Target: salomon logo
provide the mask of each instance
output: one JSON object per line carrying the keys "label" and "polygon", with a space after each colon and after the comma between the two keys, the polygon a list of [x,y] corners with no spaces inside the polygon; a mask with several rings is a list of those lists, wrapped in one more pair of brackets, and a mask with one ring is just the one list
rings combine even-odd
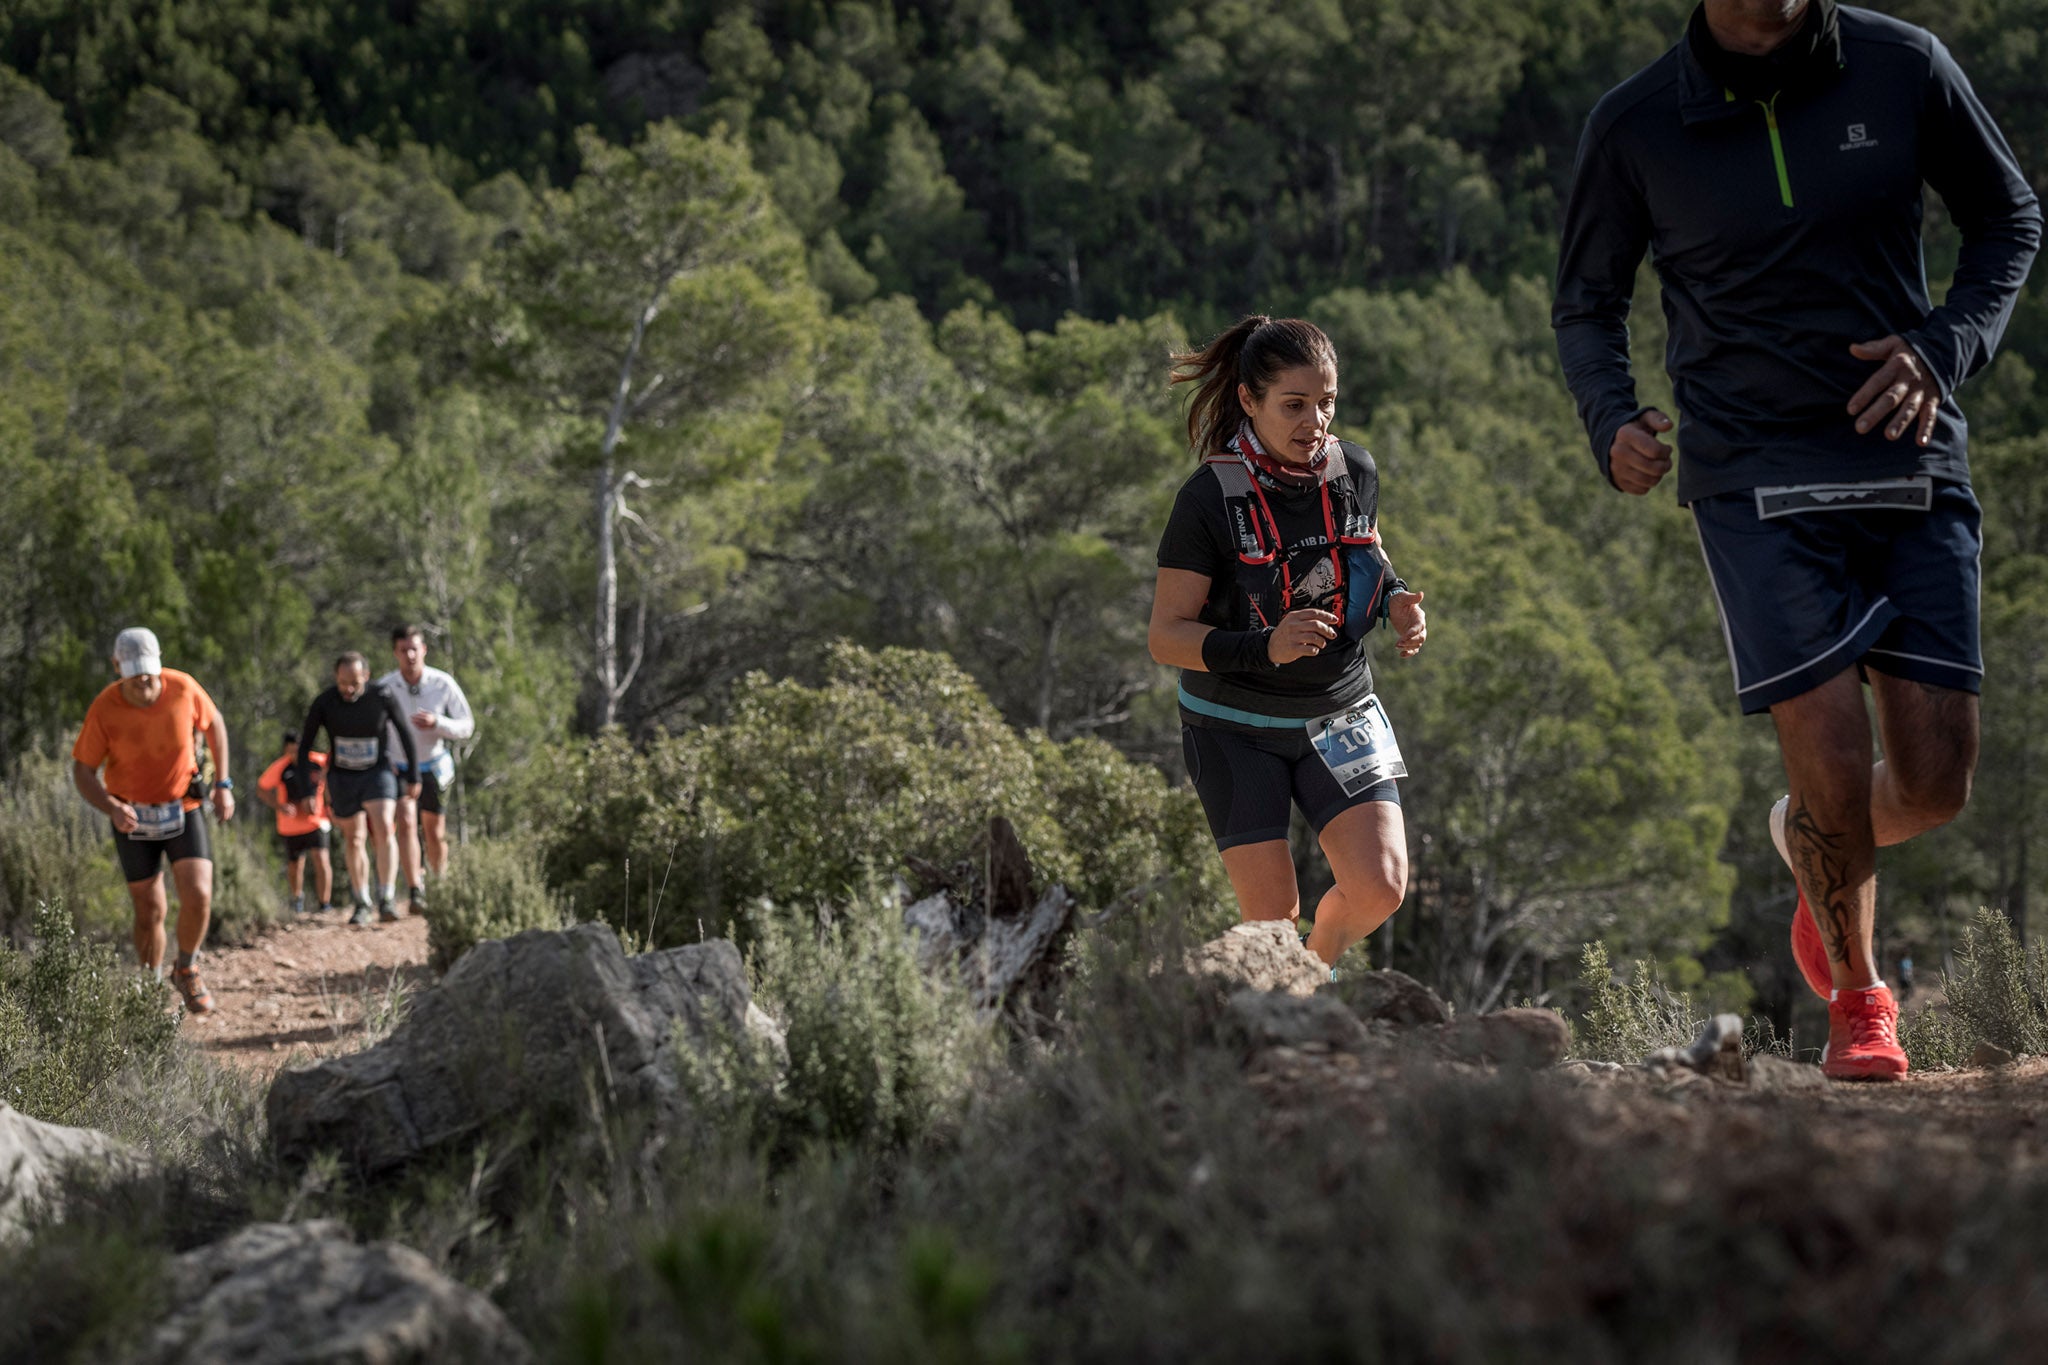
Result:
{"label": "salomon logo", "polygon": [[1865,123],[1855,123],[1847,126],[1847,140],[1840,145],[1840,150],[1846,151],[1878,146],[1877,140],[1868,137]]}

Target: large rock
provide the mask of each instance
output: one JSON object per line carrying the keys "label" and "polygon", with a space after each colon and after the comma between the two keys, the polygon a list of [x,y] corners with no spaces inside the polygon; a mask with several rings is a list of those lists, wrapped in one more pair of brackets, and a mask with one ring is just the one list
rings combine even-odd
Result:
{"label": "large rock", "polygon": [[1406,974],[1391,969],[1346,975],[1321,987],[1321,993],[1337,997],[1360,1019],[1381,1021],[1400,1027],[1443,1025],[1450,1022],[1451,1013],[1446,1003],[1430,989]]}
{"label": "large rock", "polygon": [[1240,990],[1228,1000],[1225,1017],[1226,1028],[1253,1053],[1272,1047],[1290,1047],[1304,1050],[1354,1053],[1366,1051],[1372,1038],[1365,1026],[1341,1001],[1325,993],[1304,997],[1280,992]]}
{"label": "large rock", "polygon": [[170,1269],[172,1312],[128,1358],[129,1365],[196,1365],[200,1362],[234,1361],[244,1365],[514,1365],[532,1360],[531,1350],[490,1299],[445,1277],[420,1253],[395,1243],[356,1245],[340,1222],[250,1225],[220,1242],[180,1255]]}
{"label": "large rock", "polygon": [[1510,1008],[1483,1015],[1458,1017],[1443,1032],[1443,1044],[1452,1055],[1464,1060],[1502,1066],[1536,1069],[1555,1065],[1563,1060],[1571,1045],[1570,1027],[1557,1011],[1539,1008]]}
{"label": "large rock", "polygon": [[34,1120],[0,1101],[0,1244],[22,1237],[27,1219],[38,1212],[60,1217],[65,1179],[93,1173],[134,1173],[145,1167],[140,1157],[129,1148],[98,1130],[62,1126]]}
{"label": "large rock", "polygon": [[1311,996],[1330,981],[1329,968],[1305,947],[1291,921],[1256,921],[1237,924],[1190,955],[1188,966],[1193,975],[1209,978],[1232,990],[1278,991],[1297,996]]}
{"label": "large rock", "polygon": [[782,1041],[752,1003],[743,965],[735,946],[722,940],[628,958],[610,928],[581,924],[564,932],[536,930],[476,946],[460,960],[441,983],[419,995],[394,1033],[370,1049],[279,1075],[268,1096],[267,1110],[273,1145],[282,1160],[299,1164],[321,1150],[333,1150],[365,1175],[392,1170],[433,1149],[474,1137],[502,1121],[529,1114],[545,1125],[590,1118],[593,1094],[623,1113],[660,1112],[681,1104],[674,1047],[678,1029],[686,1040],[707,1041],[719,1033],[752,1035],[773,1049]]}

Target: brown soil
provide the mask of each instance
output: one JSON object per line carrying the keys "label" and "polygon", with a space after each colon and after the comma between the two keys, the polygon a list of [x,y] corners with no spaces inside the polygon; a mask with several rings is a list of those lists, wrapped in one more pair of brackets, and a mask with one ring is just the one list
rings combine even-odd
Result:
{"label": "brown soil", "polygon": [[351,928],[340,911],[265,929],[249,945],[208,951],[200,964],[215,998],[215,1013],[184,1018],[186,1035],[220,1060],[261,1073],[273,1072],[289,1062],[359,1048],[366,1029],[387,1022],[391,1008],[407,994],[429,983],[427,924],[423,918],[409,914],[395,923]]}

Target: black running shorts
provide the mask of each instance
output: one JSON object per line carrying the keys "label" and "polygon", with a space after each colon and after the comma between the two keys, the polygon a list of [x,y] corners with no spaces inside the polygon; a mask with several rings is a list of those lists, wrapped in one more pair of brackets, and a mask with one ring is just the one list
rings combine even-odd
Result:
{"label": "black running shorts", "polygon": [[190,859],[212,860],[205,806],[186,811],[183,830],[176,836],[163,840],[136,839],[115,830],[114,837],[117,854],[125,881],[131,883],[152,881],[157,877],[164,862],[176,863]]}
{"label": "black running shorts", "polygon": [[1290,803],[1298,805],[1317,834],[1341,811],[1375,801],[1401,804],[1396,780],[1381,781],[1353,796],[1347,794],[1312,745],[1304,724],[1259,734],[1183,724],[1183,754],[1219,850],[1289,837]]}
{"label": "black running shorts", "polygon": [[418,811],[439,816],[443,811],[441,784],[432,770],[423,770],[421,776],[421,790],[418,802]]}
{"label": "black running shorts", "polygon": [[310,851],[328,851],[331,846],[329,830],[319,829],[304,834],[279,836],[285,856],[290,861],[296,861]]}
{"label": "black running shorts", "polygon": [[333,769],[328,776],[329,798],[334,814],[344,819],[360,815],[366,802],[375,800],[396,801],[400,791],[396,776],[390,768],[381,765],[367,770]]}

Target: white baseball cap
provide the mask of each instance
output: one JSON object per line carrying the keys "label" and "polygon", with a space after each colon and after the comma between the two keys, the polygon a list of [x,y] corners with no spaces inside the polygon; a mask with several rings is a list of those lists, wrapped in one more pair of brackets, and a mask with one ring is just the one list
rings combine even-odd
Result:
{"label": "white baseball cap", "polygon": [[123,630],[115,638],[113,655],[123,678],[144,674],[160,674],[162,670],[161,651],[157,638],[150,629],[137,627]]}

